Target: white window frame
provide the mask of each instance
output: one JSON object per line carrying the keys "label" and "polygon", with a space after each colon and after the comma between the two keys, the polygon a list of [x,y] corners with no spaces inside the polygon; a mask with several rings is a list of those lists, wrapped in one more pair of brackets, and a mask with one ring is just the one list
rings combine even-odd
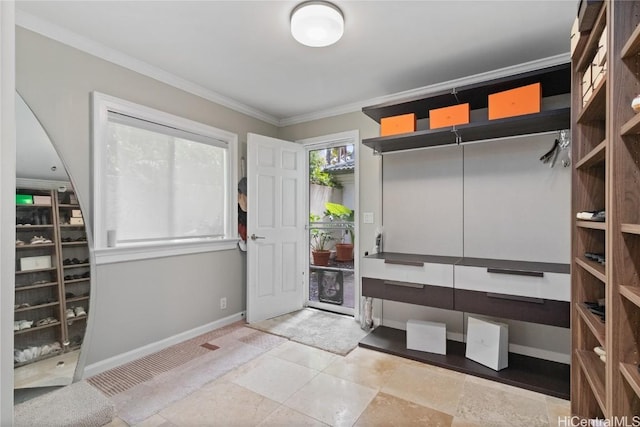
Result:
{"label": "white window frame", "polygon": [[[92,158],[93,218],[94,252],[97,264],[103,264],[127,261],[223,250],[236,249],[238,240],[237,223],[237,194],[236,187],[238,180],[237,169],[238,135],[233,133],[158,110],[98,92],[92,92]],[[107,247],[107,233],[103,217],[106,193],[103,189],[104,173],[106,169],[106,149],[108,141],[108,115],[110,111],[172,127],[216,139],[227,144],[229,162],[226,179],[228,184],[226,206],[227,204],[225,238],[202,238],[169,240],[150,243],[134,243],[113,247]]]}

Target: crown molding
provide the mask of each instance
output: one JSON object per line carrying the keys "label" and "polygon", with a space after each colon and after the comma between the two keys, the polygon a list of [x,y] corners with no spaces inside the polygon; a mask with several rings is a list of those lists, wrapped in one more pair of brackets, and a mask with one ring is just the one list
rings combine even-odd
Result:
{"label": "crown molding", "polygon": [[355,112],[360,112],[365,107],[385,103],[390,103],[401,102],[420,96],[424,96],[444,90],[450,89],[517,74],[562,64],[570,62],[570,52],[561,54],[477,74],[422,87],[375,98],[302,115],[294,116],[279,120],[279,126],[283,127]]}
{"label": "crown molding", "polygon": [[102,59],[131,70],[246,115],[279,127],[284,127],[355,112],[361,112],[363,107],[390,102],[400,102],[418,96],[425,96],[445,89],[449,89],[565,63],[570,61],[570,52],[520,64],[418,88],[313,112],[280,119],[182,78],[85,37],[20,10],[16,10],[16,25],[37,33]]}
{"label": "crown molding", "polygon": [[194,83],[170,73],[164,70],[137,59],[85,37],[23,11],[16,10],[16,25],[110,62],[182,90],[238,112],[268,123],[278,127],[280,121],[275,117]]}

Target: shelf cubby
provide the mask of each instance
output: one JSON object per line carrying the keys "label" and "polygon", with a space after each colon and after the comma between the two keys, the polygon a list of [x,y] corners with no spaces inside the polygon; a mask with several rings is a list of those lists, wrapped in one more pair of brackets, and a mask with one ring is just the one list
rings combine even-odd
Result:
{"label": "shelf cubby", "polygon": [[631,364],[625,363],[620,363],[620,371],[622,375],[633,390],[636,394],[639,399],[640,397],[640,373],[638,367]]}
{"label": "shelf cubby", "polygon": [[604,164],[606,156],[606,147],[608,141],[604,140],[597,145],[597,146],[575,164],[576,169],[588,169],[595,166]]}
{"label": "shelf cubby", "polygon": [[583,350],[576,350],[576,355],[582,371],[588,382],[601,410],[605,415],[609,412],[606,410],[605,365],[593,351]]}
{"label": "shelf cubby", "polygon": [[629,120],[622,125],[620,133],[623,136],[640,134],[640,114],[636,114]]}
{"label": "shelf cubby", "polygon": [[578,123],[584,124],[585,123],[595,121],[604,121],[606,113],[606,95],[607,77],[604,77],[600,83],[595,87],[590,99],[582,109],[577,119]]}
{"label": "shelf cubby", "polygon": [[620,286],[619,289],[620,294],[628,300],[640,308],[640,287],[624,286]]}
{"label": "shelf cubby", "polygon": [[621,50],[621,56],[623,59],[630,58],[640,53],[640,24],[638,24],[633,31],[626,42]]}
{"label": "shelf cubby", "polygon": [[595,55],[602,32],[605,28],[607,19],[605,6],[600,11],[597,17],[593,28],[590,30],[588,38],[583,50],[575,64],[575,70],[583,71],[591,61]]}
{"label": "shelf cubby", "polygon": [[604,283],[606,283],[606,274],[604,266],[594,261],[581,258],[576,258],[575,261],[578,265],[598,279]]}
{"label": "shelf cubby", "polygon": [[14,331],[14,335],[18,335],[35,332],[39,331],[53,327],[58,326],[61,324],[59,321],[55,322],[40,326],[33,326],[29,328],[23,329],[18,331]]}
{"label": "shelf cubby", "polygon": [[599,317],[592,313],[581,303],[575,303],[577,310],[581,317],[601,346],[605,347],[606,340],[605,323],[602,322]]}

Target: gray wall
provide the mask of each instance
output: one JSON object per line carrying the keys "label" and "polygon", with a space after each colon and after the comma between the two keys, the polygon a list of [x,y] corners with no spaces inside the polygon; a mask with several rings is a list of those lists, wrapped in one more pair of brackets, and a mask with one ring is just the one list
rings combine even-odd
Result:
{"label": "gray wall", "polygon": [[384,251],[452,256],[463,256],[463,149],[459,146],[453,146],[385,154],[383,162],[383,179]]}
{"label": "gray wall", "polygon": [[[160,82],[18,27],[16,31],[16,87],[47,131],[67,168],[85,212],[91,214],[90,193],[90,93],[95,90],[233,132],[237,133],[240,141],[245,142],[247,131],[276,137],[277,127],[236,112]],[[234,250],[96,266],[95,275],[95,289],[90,308],[94,313],[94,332],[85,349],[88,353],[87,364],[92,364],[232,315],[245,309],[245,290],[244,255]],[[227,296],[228,308],[221,312],[218,302],[221,296]],[[240,157],[246,153],[246,143],[239,147]]]}
{"label": "gray wall", "polygon": [[440,255],[566,263],[570,262],[570,235],[571,169],[562,167],[559,157],[553,169],[539,161],[539,157],[550,149],[557,134],[551,133],[504,139],[450,147],[440,147],[404,152],[385,154],[383,164],[383,208],[386,251]]}

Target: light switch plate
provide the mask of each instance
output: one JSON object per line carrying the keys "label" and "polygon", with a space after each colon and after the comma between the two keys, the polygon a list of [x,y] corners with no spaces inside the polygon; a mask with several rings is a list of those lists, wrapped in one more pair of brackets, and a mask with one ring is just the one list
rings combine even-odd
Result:
{"label": "light switch plate", "polygon": [[371,212],[364,212],[363,215],[363,223],[368,224],[373,224],[374,222],[374,214]]}

